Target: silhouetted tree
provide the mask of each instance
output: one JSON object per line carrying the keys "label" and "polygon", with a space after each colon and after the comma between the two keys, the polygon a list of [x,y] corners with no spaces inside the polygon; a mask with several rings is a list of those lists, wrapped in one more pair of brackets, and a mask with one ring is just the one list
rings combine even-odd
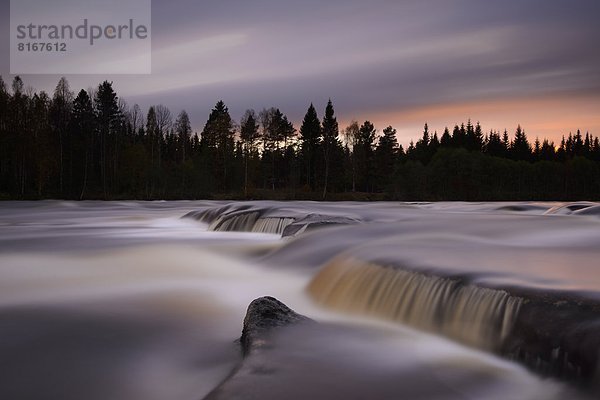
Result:
{"label": "silhouetted tree", "polygon": [[327,104],[322,124],[324,162],[325,166],[324,175],[323,200],[326,198],[330,176],[332,159],[341,152],[341,143],[339,140],[339,129],[332,102],[330,98]]}
{"label": "silhouetted tree", "polygon": [[234,124],[227,107],[223,101],[218,101],[211,112],[202,132],[201,139],[201,145],[213,160],[212,167],[213,176],[221,189],[225,190],[229,189],[229,168],[233,157],[234,145]]}
{"label": "silhouetted tree", "polygon": [[360,142],[360,127],[357,121],[352,121],[349,126],[345,128],[344,133],[347,151],[347,155],[350,159],[350,168],[351,172],[350,176],[352,192],[356,192],[357,170],[357,151],[359,151],[358,146]]}
{"label": "silhouetted tree", "polygon": [[540,149],[539,158],[541,160],[548,161],[552,161],[556,159],[556,152],[555,147],[553,142],[550,142],[546,139],[545,138]]}
{"label": "silhouetted tree", "polygon": [[182,110],[178,116],[175,122],[175,132],[178,139],[181,156],[181,162],[185,163],[187,154],[189,153],[190,141],[192,131],[191,124],[189,117],[186,111]]}
{"label": "silhouetted tree", "polygon": [[374,148],[374,144],[376,136],[376,131],[374,125],[369,121],[365,121],[360,128],[357,143],[354,149],[358,175],[358,185],[361,190],[367,192],[371,192],[373,189],[373,174]]}
{"label": "silhouetted tree", "polygon": [[61,77],[55,89],[54,94],[50,108],[50,117],[53,134],[58,143],[59,153],[59,164],[60,168],[59,179],[59,193],[64,196],[64,176],[65,152],[68,151],[68,156],[70,164],[69,173],[71,179],[72,177],[73,168],[71,160],[73,156],[72,151],[72,147],[68,135],[68,128],[73,98],[73,94],[70,90],[69,84],[66,78]]}
{"label": "silhouetted tree", "polygon": [[168,107],[161,104],[155,106],[156,126],[156,130],[158,149],[158,164],[159,170],[161,166],[162,154],[162,150],[164,145],[164,141],[166,137],[169,133],[172,127],[173,122],[171,113]]}
{"label": "silhouetted tree", "polygon": [[90,170],[94,162],[94,150],[96,123],[96,116],[92,101],[89,95],[85,90],[81,90],[73,102],[71,121],[72,136],[77,138],[78,148],[78,153],[83,155],[83,164],[79,163],[83,171],[83,175],[80,182],[78,182],[79,194],[79,199],[83,199],[87,188]]}
{"label": "silhouetted tree", "polygon": [[[297,198],[296,185],[300,179],[308,189],[302,196],[314,197],[310,192],[320,188],[327,197],[344,190],[370,192],[369,197],[409,200],[459,200],[600,199],[600,138],[579,130],[566,134],[557,146],[547,139],[537,138],[532,146],[520,125],[511,141],[507,132],[490,131],[484,137],[480,122],[455,125],[452,133],[446,128],[440,138],[426,126],[416,143],[411,141],[405,154],[392,127],[385,128],[375,147],[377,134],[374,125],[367,121],[361,126],[354,121],[344,130],[341,144],[332,102],[328,104],[322,124],[312,104],[307,111],[297,141],[295,127],[279,109],[273,108],[257,114],[250,110],[242,116],[238,142],[235,135],[237,128],[222,100],[211,112],[200,137],[193,133],[189,115],[182,110],[173,125],[170,110],[163,105],[149,107],[145,120],[139,105],[130,106],[117,96],[110,82],[102,82],[97,89],[81,90],[72,102],[67,80],[62,78],[52,96],[27,88],[20,77],[14,77],[10,91],[0,76],[0,198],[38,198],[190,198],[233,195]],[[257,189],[250,195],[249,188],[260,183],[280,192],[266,194]]]}
{"label": "silhouetted tree", "polygon": [[244,164],[244,196],[248,197],[248,183],[249,181],[248,177],[249,161],[252,155],[258,155],[257,145],[261,137],[259,129],[258,117],[253,109],[248,109],[245,113],[240,122],[240,138],[243,146]]}
{"label": "silhouetted tree", "polygon": [[121,117],[120,111],[118,105],[118,98],[112,86],[112,82],[105,81],[100,84],[96,93],[95,102],[95,109],[98,122],[98,128],[100,136],[100,173],[104,198],[108,198],[108,187],[107,178],[110,173],[109,168],[110,157],[109,150],[109,143],[110,139],[117,136],[120,127]]}
{"label": "silhouetted tree", "polygon": [[525,132],[520,125],[517,128],[513,142],[511,143],[510,152],[513,159],[517,160],[530,161],[532,157],[532,149]]}
{"label": "silhouetted tree", "polygon": [[301,160],[305,170],[305,183],[310,189],[314,190],[316,185],[315,172],[317,163],[316,160],[319,146],[321,142],[321,124],[317,115],[317,113],[312,103],[311,103],[303,120],[300,130],[300,138]]}
{"label": "silhouetted tree", "polygon": [[379,141],[374,154],[377,174],[380,188],[384,189],[393,183],[394,172],[398,161],[398,153],[399,147],[397,139],[397,131],[389,125],[383,131],[383,135],[379,137]]}
{"label": "silhouetted tree", "polygon": [[7,188],[11,180],[10,173],[10,161],[14,154],[12,147],[14,143],[11,142],[8,129],[9,125],[9,106],[10,96],[8,92],[4,81],[0,75],[0,187]]}
{"label": "silhouetted tree", "polygon": [[483,152],[488,155],[496,157],[505,157],[507,153],[507,148],[506,148],[503,140],[500,136],[500,134],[494,131],[491,131],[485,144],[483,148]]}
{"label": "silhouetted tree", "polygon": [[444,131],[440,140],[440,146],[444,148],[447,148],[452,146],[452,138],[449,132],[449,131],[448,127],[445,127]]}

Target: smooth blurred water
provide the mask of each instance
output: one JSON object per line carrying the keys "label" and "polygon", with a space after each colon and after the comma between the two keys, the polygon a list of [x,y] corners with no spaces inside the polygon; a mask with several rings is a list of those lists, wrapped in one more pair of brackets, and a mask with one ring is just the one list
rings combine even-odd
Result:
{"label": "smooth blurred water", "polygon": [[[593,261],[585,264],[582,260],[596,256],[596,217],[563,218],[564,232],[552,232],[554,222],[534,222],[553,205],[537,206],[528,211],[534,217],[499,210],[498,204],[434,204],[410,205],[391,203],[371,204],[267,203],[271,209],[292,208],[296,214],[337,214],[365,222],[361,225],[341,226],[305,233],[297,237],[281,239],[279,235],[253,232],[208,231],[208,224],[181,217],[190,212],[222,206],[217,202],[10,202],[0,204],[0,399],[200,399],[225,379],[242,359],[237,342],[246,308],[253,298],[272,294],[297,311],[321,322],[325,328],[315,331],[294,331],[278,340],[270,361],[279,371],[254,382],[241,382],[250,398],[334,398],[407,396],[411,398],[552,399],[579,396],[557,381],[539,378],[518,365],[410,328],[363,316],[337,312],[317,305],[305,290],[320,266],[342,253],[370,260],[378,257],[393,258],[388,248],[402,246],[402,260],[424,268],[433,265],[452,268],[466,260],[489,259],[488,263],[469,263],[468,268],[486,271],[479,279],[491,285],[507,281],[539,286],[580,285],[571,289],[591,291],[598,285]],[[553,265],[572,258],[586,275],[562,276]],[[489,260],[507,261],[530,268],[512,268],[513,275],[490,274],[498,265]],[[557,249],[537,260],[518,250],[523,248]],[[390,245],[391,235],[371,227],[390,224],[401,239]],[[523,218],[532,218],[529,229],[509,232]],[[547,272],[541,266],[552,261],[547,283],[539,278]],[[468,230],[477,239],[463,241]],[[423,240],[433,240],[436,246],[425,246]],[[488,229],[489,239],[478,233]],[[464,252],[456,252],[455,241]]]}

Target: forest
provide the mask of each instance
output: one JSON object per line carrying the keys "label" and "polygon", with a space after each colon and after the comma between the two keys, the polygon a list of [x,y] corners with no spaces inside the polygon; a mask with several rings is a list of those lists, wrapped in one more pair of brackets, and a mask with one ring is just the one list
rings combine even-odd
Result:
{"label": "forest", "polygon": [[480,124],[468,121],[441,132],[430,132],[427,124],[406,149],[398,143],[395,129],[389,126],[380,131],[369,121],[351,123],[345,128],[339,128],[333,104],[330,99],[321,119],[312,103],[298,129],[277,107],[256,111],[248,109],[236,123],[223,101],[217,101],[200,133],[194,133],[186,110],[175,115],[163,104],[152,106],[144,113],[138,105],[130,106],[118,96],[111,82],[105,81],[92,90],[71,91],[67,78],[61,78],[52,94],[25,87],[23,80],[16,76],[9,88],[0,76],[0,199],[58,199],[91,200],[135,199],[144,200],[167,199],[390,200],[418,201],[587,200],[600,200],[600,140],[589,133],[563,133],[561,143],[536,138],[532,142],[521,125],[513,132],[483,131]]}

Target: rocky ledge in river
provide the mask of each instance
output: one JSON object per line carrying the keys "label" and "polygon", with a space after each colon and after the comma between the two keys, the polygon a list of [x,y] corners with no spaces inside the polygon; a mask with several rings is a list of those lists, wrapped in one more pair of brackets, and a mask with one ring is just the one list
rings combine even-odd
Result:
{"label": "rocky ledge in river", "polygon": [[278,300],[272,297],[266,296],[252,301],[249,306],[244,320],[242,334],[240,340],[244,356],[248,355],[255,349],[268,345],[269,341],[268,336],[273,329],[291,325],[298,323],[313,321],[308,318],[295,312]]}
{"label": "rocky ledge in river", "polygon": [[[333,398],[382,400],[392,398],[405,399],[451,400],[467,398],[482,398],[481,393],[488,393],[487,398],[502,398],[539,399],[531,396],[530,387],[506,387],[507,381],[515,372],[512,368],[501,363],[489,363],[486,356],[479,358],[458,348],[445,350],[436,363],[423,362],[424,346],[429,346],[431,339],[424,338],[418,333],[381,331],[347,324],[318,323],[294,311],[273,297],[263,297],[253,301],[248,308],[240,341],[243,358],[230,375],[205,398],[209,400],[280,400],[328,400]],[[547,399],[582,398],[581,393],[553,382],[543,382],[528,374],[526,383],[537,385],[542,397]],[[502,397],[498,397],[498,387],[503,387]]]}

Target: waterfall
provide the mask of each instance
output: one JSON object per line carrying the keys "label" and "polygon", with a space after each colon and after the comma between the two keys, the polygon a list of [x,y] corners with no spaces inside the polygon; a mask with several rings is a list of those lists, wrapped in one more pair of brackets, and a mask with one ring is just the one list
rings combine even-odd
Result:
{"label": "waterfall", "polygon": [[254,224],[252,230],[253,232],[277,234],[281,235],[284,231],[286,227],[295,222],[295,218],[279,217],[268,217],[264,218],[259,218]]}
{"label": "waterfall", "polygon": [[[281,235],[287,226],[295,222],[295,218],[288,217],[262,216],[262,211],[248,211],[244,211],[222,214],[216,217],[209,224],[208,229],[212,231],[228,231],[249,232],[262,233],[277,234]],[[202,216],[198,219],[205,221],[208,217]]]}
{"label": "waterfall", "polygon": [[316,301],[326,306],[351,312],[366,314],[404,323],[424,330],[445,335],[469,345],[494,351],[498,351],[510,333],[523,301],[521,298],[511,296],[505,291],[478,287],[455,279],[437,277],[393,267],[388,267],[351,259],[338,258],[326,265],[309,285],[308,290]]}
{"label": "waterfall", "polygon": [[260,216],[260,213],[256,211],[250,212],[242,212],[222,215],[210,223],[209,230],[214,231],[237,231],[248,232],[252,231],[255,224]]}
{"label": "waterfall", "polygon": [[210,231],[229,231],[277,234],[283,236],[295,236],[313,228],[337,225],[355,224],[364,220],[358,215],[353,214],[349,216],[339,212],[328,213],[328,208],[312,204],[305,204],[286,207],[270,202],[249,202],[245,203],[231,203],[224,206],[209,207],[202,210],[189,212],[182,218],[191,218],[207,224]]}

